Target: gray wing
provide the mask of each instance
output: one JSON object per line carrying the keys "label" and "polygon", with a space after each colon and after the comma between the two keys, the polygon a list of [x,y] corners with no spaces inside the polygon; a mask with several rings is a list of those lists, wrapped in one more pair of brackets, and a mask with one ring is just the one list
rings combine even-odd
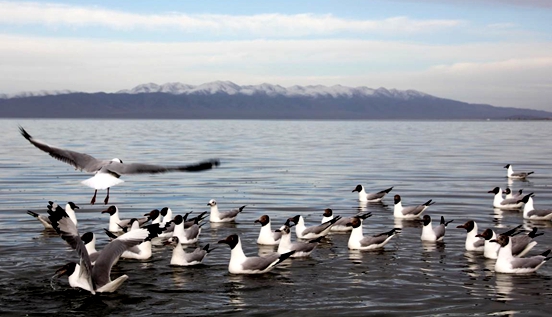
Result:
{"label": "gray wing", "polygon": [[234,210],[223,212],[219,212],[219,215],[220,219],[231,218],[236,217],[240,211],[239,209],[234,209]]}
{"label": "gray wing", "polygon": [[342,218],[335,222],[335,226],[346,226],[347,224],[348,223],[353,219],[348,217],[346,218]]}
{"label": "gray wing", "polygon": [[426,206],[424,205],[420,205],[416,206],[411,206],[403,207],[402,211],[403,215],[410,215],[410,214],[414,215],[418,214],[422,212]]}
{"label": "gray wing", "polygon": [[133,163],[127,164],[114,161],[108,161],[110,162],[101,169],[104,172],[114,173],[119,175],[128,174],[152,174],[172,172],[194,172],[212,169],[220,164],[219,160],[215,159],[204,161],[197,163],[188,165],[172,166],[150,165],[151,164]]}
{"label": "gray wing", "polygon": [[552,212],[552,210],[533,210],[528,212],[528,216],[530,217],[532,216],[545,217],[551,214]]}
{"label": "gray wing", "polygon": [[201,248],[197,247],[193,252],[189,253],[185,253],[184,258],[188,263],[193,262],[201,262],[205,256],[206,256],[207,252]]}
{"label": "gray wing", "polygon": [[92,270],[92,278],[98,288],[105,285],[110,282],[110,277],[111,269],[115,261],[120,257],[122,253],[130,248],[139,244],[144,241],[144,239],[148,237],[148,230],[144,229],[138,229],[126,233],[120,236],[116,239],[110,242],[101,252]]}
{"label": "gray wing", "polygon": [[193,226],[189,228],[184,230],[185,235],[188,240],[190,240],[195,238],[199,235],[199,231],[200,227],[197,225],[193,225]]}
{"label": "gray wing", "polygon": [[279,261],[280,254],[278,253],[273,253],[264,257],[253,257],[247,258],[247,260],[242,263],[242,266],[244,270],[255,270],[262,271],[268,268],[269,267],[274,263],[275,263]]}
{"label": "gray wing", "polygon": [[434,227],[433,229],[437,239],[438,239],[444,236],[445,234],[445,226],[444,224],[440,224],[440,225]]}
{"label": "gray wing", "polygon": [[291,244],[290,250],[293,250],[297,252],[310,252],[319,244],[317,243],[307,243],[298,241]]}
{"label": "gray wing", "polygon": [[508,199],[504,199],[501,203],[501,205],[505,205],[514,204],[512,205],[518,204],[519,200],[520,199],[514,198],[510,198]]}
{"label": "gray wing", "polygon": [[359,241],[361,245],[361,246],[365,247],[376,244],[380,244],[384,242],[389,236],[385,234],[384,235],[368,236],[365,237]]}
{"label": "gray wing", "polygon": [[528,244],[532,242],[533,239],[527,235],[519,235],[511,238],[512,240],[512,254],[516,255],[517,254],[518,254],[526,248]]}
{"label": "gray wing", "polygon": [[480,239],[478,240],[473,243],[474,247],[483,247],[485,243],[485,239]]}
{"label": "gray wing", "polygon": [[98,251],[89,255],[91,262],[95,262],[101,253],[101,251]]}
{"label": "gray wing", "polygon": [[[333,225],[330,221],[329,221],[322,224],[315,226],[306,227],[304,231],[302,233],[303,236],[309,233],[319,234],[321,233],[329,227]],[[339,221],[338,219],[336,222]]]}
{"label": "gray wing", "polygon": [[98,160],[90,155],[69,150],[67,150],[51,146],[35,139],[30,135],[20,126],[20,133],[32,144],[39,149],[47,153],[52,157],[56,159],[71,165],[78,169],[83,170],[87,172],[95,172],[99,170],[107,161]]}
{"label": "gray wing", "polygon": [[512,263],[512,268],[516,269],[519,268],[534,268],[541,264],[545,257],[541,255],[537,255],[529,258],[516,258],[512,260],[511,265]]}

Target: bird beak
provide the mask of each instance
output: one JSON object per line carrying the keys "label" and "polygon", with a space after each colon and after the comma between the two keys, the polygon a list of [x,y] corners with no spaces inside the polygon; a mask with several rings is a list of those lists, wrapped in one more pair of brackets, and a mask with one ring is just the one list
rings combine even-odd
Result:
{"label": "bird beak", "polygon": [[259,220],[255,220],[254,223],[260,223],[260,221]]}
{"label": "bird beak", "polygon": [[462,228],[466,229],[466,226],[464,225],[459,225],[455,228]]}
{"label": "bird beak", "polygon": [[482,234],[476,234],[475,237],[477,237],[484,238]]}
{"label": "bird beak", "polygon": [[499,242],[495,239],[493,239],[488,242],[493,242],[497,243]]}
{"label": "bird beak", "polygon": [[58,277],[60,277],[67,273],[67,268],[64,266],[60,268],[61,269],[56,270],[54,275]]}
{"label": "bird beak", "polygon": [[227,239],[222,239],[224,240],[220,240],[216,243],[220,243],[218,244],[223,243],[228,244],[228,243]]}
{"label": "bird beak", "polygon": [[104,213],[109,213],[109,210],[107,209],[100,212],[103,214]]}
{"label": "bird beak", "polygon": [[350,222],[349,221],[346,225],[347,227],[351,227],[353,224]]}

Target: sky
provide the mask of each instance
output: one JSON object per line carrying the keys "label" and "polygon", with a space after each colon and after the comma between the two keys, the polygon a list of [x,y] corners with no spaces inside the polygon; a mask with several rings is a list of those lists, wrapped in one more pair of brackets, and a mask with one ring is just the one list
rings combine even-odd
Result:
{"label": "sky", "polygon": [[552,0],[406,0],[364,1],[340,0],[216,1],[212,0],[192,1],[93,0],[89,1],[0,1],[0,93],[65,89],[87,92],[114,92],[150,82],[160,84],[175,82],[196,85],[219,80],[231,81],[239,85],[278,84],[287,87],[295,85],[335,85],[406,90],[411,89],[448,99],[506,107],[528,108],[552,111]]}

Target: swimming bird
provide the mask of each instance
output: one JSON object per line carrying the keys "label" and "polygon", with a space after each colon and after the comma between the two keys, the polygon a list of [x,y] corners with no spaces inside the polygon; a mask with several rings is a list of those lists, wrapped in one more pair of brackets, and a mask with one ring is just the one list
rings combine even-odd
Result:
{"label": "swimming bird", "polygon": [[[340,232],[342,233],[346,232],[350,232],[352,229],[352,227],[347,225],[352,219],[354,217],[345,217],[347,218],[342,218],[339,220],[331,227],[330,232]],[[321,223],[324,223],[329,221],[333,219],[334,218],[333,211],[332,209],[328,208],[327,207],[324,211]],[[371,216],[371,213],[366,213],[362,214],[363,219],[365,219]]]}
{"label": "swimming bird", "polygon": [[384,197],[394,188],[392,187],[391,187],[375,193],[367,193],[362,185],[358,184],[352,192],[358,192],[358,200],[362,202],[381,202]]}
{"label": "swimming bird", "polygon": [[[142,260],[150,259],[152,255],[152,242],[153,238],[147,237],[144,241],[137,245],[127,249],[122,253],[120,257],[123,258]],[[135,217],[130,221],[132,222],[130,226],[129,231],[140,229],[137,219]],[[161,230],[158,233],[162,231],[161,227],[160,229],[158,223],[155,224],[151,224],[145,227],[147,230],[150,226],[155,228],[155,231]],[[106,229],[106,233],[110,238],[115,239],[118,237]]]}
{"label": "swimming bird", "polygon": [[400,233],[401,228],[394,228],[389,231],[371,236],[364,236],[362,227],[363,219],[360,217],[353,217],[348,225],[353,228],[350,235],[348,242],[348,248],[354,250],[371,250],[380,249],[384,247],[397,233]]}
{"label": "swimming bird", "polygon": [[167,245],[171,245],[174,247],[171,258],[170,265],[185,266],[192,266],[201,264],[205,258],[214,248],[209,248],[211,245],[207,244],[202,248],[198,247],[192,252],[185,252],[179,241],[178,236],[173,236],[167,240],[164,244]]}
{"label": "swimming bird", "polygon": [[123,182],[120,178],[121,175],[128,174],[153,174],[171,172],[193,172],[202,171],[214,168],[220,164],[219,159],[213,159],[194,164],[175,166],[149,165],[151,164],[134,163],[126,164],[117,158],[110,160],[99,160],[87,154],[59,148],[47,144],[41,141],[35,139],[20,126],[20,134],[32,144],[39,149],[47,153],[54,158],[71,165],[76,169],[90,173],[96,173],[93,177],[81,182],[85,185],[96,190],[91,200],[90,204],[94,204],[96,200],[97,191],[107,189],[107,195],[103,202],[108,205],[110,187],[114,186]]}
{"label": "swimming bird", "polygon": [[513,210],[522,208],[523,206],[523,202],[520,202],[519,199],[504,199],[502,196],[502,192],[500,188],[501,187],[496,187],[492,190],[488,191],[488,193],[492,193],[495,194],[493,202],[493,207],[501,209],[509,210]]}
{"label": "swimming bird", "polygon": [[537,233],[538,228],[533,228],[533,230],[526,235],[519,235],[517,231],[521,226],[520,225],[504,233],[498,235],[491,229],[487,229],[477,236],[479,236],[485,239],[484,257],[491,259],[496,259],[498,255],[498,251],[501,246],[497,244],[490,241],[497,239],[495,238],[500,235],[505,236],[509,236],[512,238],[510,240],[512,245],[511,248],[511,252],[514,256],[518,257],[522,257],[528,253],[538,242],[532,240],[536,237],[544,233]]}
{"label": "swimming bird", "polygon": [[223,212],[219,211],[218,206],[216,200],[213,199],[209,201],[207,205],[211,207],[210,210],[210,222],[218,223],[225,222],[234,222],[237,216],[246,206],[246,205],[240,207],[232,210]]}
{"label": "swimming bird", "polygon": [[224,239],[217,242],[227,244],[231,247],[231,254],[228,269],[231,274],[262,274],[270,271],[277,265],[291,256],[296,251],[291,251],[283,254],[275,253],[277,252],[261,257],[247,257],[243,251],[241,242],[239,237],[237,234],[233,234]]}
{"label": "swimming bird", "polygon": [[521,200],[524,203],[523,216],[525,219],[534,220],[552,220],[552,209],[535,209],[533,200],[534,194],[529,194],[524,196]]}
{"label": "swimming bird", "polygon": [[[49,216],[39,214],[30,210],[26,213],[36,218],[43,225],[45,229],[53,229],[52,225],[49,219]],[[79,209],[80,207],[76,205],[72,202],[68,202],[65,207],[65,211],[73,222],[74,222],[76,226],[78,222],[76,216],[75,209]],[[53,209],[60,208],[58,204],[51,201],[49,201],[49,205],[47,207],[50,213]]]}
{"label": "swimming bird", "polygon": [[[121,232],[127,229],[131,223],[131,219],[127,219],[121,220],[119,216],[119,210],[117,206],[113,205],[106,209],[101,212],[102,214],[107,212],[110,216],[109,223],[109,231],[114,232]],[[148,221],[151,220],[151,215],[155,216],[160,212],[157,210],[152,210],[152,212],[148,213],[149,217],[137,218],[140,227],[141,226]]]}
{"label": "swimming bird", "polygon": [[485,239],[478,236],[478,227],[476,221],[470,220],[462,225],[457,226],[457,228],[462,228],[466,229],[467,233],[465,244],[465,249],[468,251],[473,251],[482,252],[484,251]]}
{"label": "swimming bird", "polygon": [[192,244],[197,242],[199,238],[200,232],[201,234],[201,229],[197,221],[190,227],[186,229],[184,227],[184,218],[180,215],[176,215],[173,220],[175,225],[173,233],[173,237],[178,237],[180,244]]}
{"label": "swimming bird", "polygon": [[341,216],[337,216],[330,220],[319,225],[317,225],[306,227],[303,217],[301,215],[297,215],[287,220],[292,221],[295,225],[295,230],[297,238],[302,239],[309,240],[314,239],[325,236],[330,232],[331,228],[335,223],[341,219]]}
{"label": "swimming bird", "polygon": [[523,189],[519,189],[518,192],[515,193],[508,187],[503,190],[503,194],[505,195],[505,199],[520,199],[524,196],[522,195]]}
{"label": "swimming bird", "polygon": [[539,269],[544,263],[550,259],[549,255],[552,250],[548,250],[539,255],[526,258],[513,257],[512,252],[512,245],[511,238],[504,235],[500,235],[495,239],[491,240],[491,242],[498,243],[500,247],[495,265],[495,272],[500,273],[512,273],[516,274],[531,273]]}
{"label": "swimming bird", "polygon": [[412,219],[417,218],[431,205],[435,203],[431,199],[423,204],[415,206],[411,206],[403,207],[400,195],[394,195],[394,217],[402,219]]}
{"label": "swimming bird", "polygon": [[520,172],[514,173],[513,168],[511,164],[508,164],[503,168],[507,168],[507,177],[511,179],[524,179],[530,175],[534,173],[534,171],[528,172]]}
{"label": "swimming bird", "polygon": [[299,241],[291,242],[291,235],[290,224],[287,220],[286,224],[279,229],[276,230],[281,233],[281,238],[278,246],[277,253],[284,254],[291,251],[296,251],[290,256],[293,258],[308,257],[314,250],[318,245],[323,237],[321,236],[315,239],[311,240],[307,242]]}
{"label": "swimming bird", "polygon": [[451,220],[446,222],[443,216],[441,216],[440,224],[432,228],[432,221],[430,215],[423,215],[423,225],[421,237],[421,240],[426,241],[439,241],[443,240],[445,234],[446,228],[448,224],[455,220]]}
{"label": "swimming bird", "polygon": [[261,227],[257,241],[257,244],[262,245],[279,245],[281,236],[282,235],[280,231],[273,231],[271,228],[271,223],[269,215],[263,215],[254,222],[256,223],[260,223]]}
{"label": "swimming bird", "polygon": [[113,240],[103,248],[94,265],[92,265],[90,257],[76,227],[64,210],[58,208],[50,214],[50,219],[55,230],[78,254],[80,258],[80,265],[68,264],[56,272],[56,275],[61,276],[65,274],[69,274],[69,282],[72,287],[78,287],[90,291],[93,295],[97,292],[115,292],[129,276],[123,275],[112,281],[110,275],[112,266],[122,253],[129,248],[139,244],[147,238],[156,236],[158,232],[152,229],[139,229],[130,231]]}

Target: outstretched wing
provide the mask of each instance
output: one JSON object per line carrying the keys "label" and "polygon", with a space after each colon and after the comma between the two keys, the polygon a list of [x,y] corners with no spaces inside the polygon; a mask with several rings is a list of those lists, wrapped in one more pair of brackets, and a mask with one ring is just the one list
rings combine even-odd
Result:
{"label": "outstretched wing", "polygon": [[119,175],[128,174],[152,174],[172,172],[196,172],[211,169],[221,164],[218,159],[213,159],[211,160],[204,161],[197,163],[188,165],[172,166],[166,166],[156,165],[137,163],[130,163],[128,164],[112,161],[103,168],[107,172],[115,173]]}
{"label": "outstretched wing", "polygon": [[47,144],[35,139],[22,128],[24,127],[19,127],[21,135],[26,138],[29,142],[39,149],[47,153],[52,157],[56,159],[71,165],[78,169],[83,170],[87,172],[95,172],[100,169],[105,162],[97,159],[87,154],[59,148],[51,146]]}

